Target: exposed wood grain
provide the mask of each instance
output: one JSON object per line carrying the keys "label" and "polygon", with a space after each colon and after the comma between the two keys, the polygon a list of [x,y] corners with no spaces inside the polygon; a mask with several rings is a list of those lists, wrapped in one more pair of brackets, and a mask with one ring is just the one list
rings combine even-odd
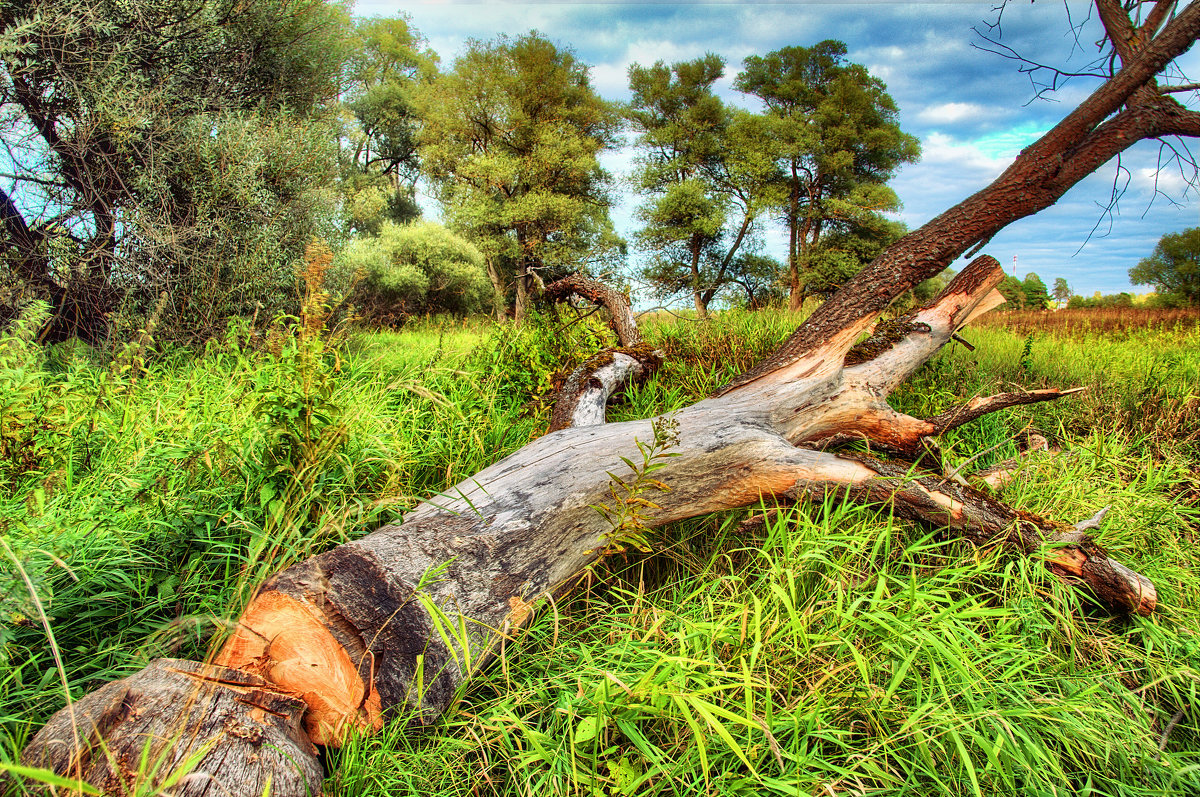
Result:
{"label": "exposed wood grain", "polygon": [[[158,793],[157,787],[174,782],[168,793],[180,797],[224,797],[229,794],[262,795],[269,790],[278,795],[317,795],[324,775],[313,746],[300,724],[306,705],[300,697],[282,692],[261,678],[242,671],[172,659],[159,659],[130,677],[107,684],[73,704],[74,722],[68,709],[54,715],[22,753],[23,765],[50,769],[61,775],[82,780],[112,795]],[[152,765],[148,770],[140,763],[144,755]],[[82,738],[76,746],[75,728]]]}

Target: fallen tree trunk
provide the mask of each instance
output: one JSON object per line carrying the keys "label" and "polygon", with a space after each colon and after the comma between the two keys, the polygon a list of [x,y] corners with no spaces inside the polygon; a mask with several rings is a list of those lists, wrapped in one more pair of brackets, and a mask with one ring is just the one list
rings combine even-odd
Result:
{"label": "fallen tree trunk", "polygon": [[[496,644],[528,620],[538,599],[562,589],[610,546],[622,544],[619,519],[639,506],[639,523],[651,526],[775,498],[843,492],[855,501],[891,502],[897,513],[951,527],[980,544],[1007,543],[1085,581],[1112,610],[1147,613],[1154,608],[1154,587],[1066,527],[1010,509],[989,497],[932,475],[913,474],[911,467],[796,445],[851,433],[894,451],[915,451],[920,440],[953,424],[942,415],[927,421],[898,414],[886,406],[885,395],[973,318],[1001,301],[993,289],[1004,274],[997,261],[984,256],[967,267],[934,302],[851,350],[868,321],[840,332],[794,365],[796,375],[790,382],[755,382],[658,419],[567,428],[544,436],[389,526],[287,569],[263,585],[214,663],[223,673],[240,672],[282,695],[305,702],[304,731],[315,744],[336,744],[351,728],[370,733],[392,715],[427,724],[441,716],[465,678],[487,662]],[[108,728],[88,725],[96,710],[88,709],[80,742],[99,734],[112,756],[88,755],[93,768],[79,768],[70,726],[57,717],[24,752],[24,762],[107,783],[116,775],[94,762],[137,759],[138,750]],[[233,794],[256,794],[258,781],[238,769],[236,783],[220,773],[208,773]],[[652,458],[662,465],[652,477],[671,489],[638,483]],[[634,504],[641,489],[650,491],[655,508]],[[184,715],[197,723],[208,722],[204,708]],[[248,726],[255,702],[235,722]]]}
{"label": "fallen tree trunk", "polygon": [[588,359],[572,372],[560,390],[552,411],[549,427],[551,432],[574,426],[586,426],[604,423],[607,401],[618,389],[627,384],[637,384],[649,378],[662,364],[663,354],[643,342],[628,297],[599,281],[575,274],[557,281],[546,287],[545,294],[551,300],[561,302],[578,295],[608,310],[611,325],[619,340],[620,347],[605,350]]}
{"label": "fallen tree trunk", "polygon": [[[991,186],[896,243],[813,315],[774,355],[709,398],[664,417],[614,424],[595,423],[595,414],[541,438],[417,508],[396,524],[286,569],[262,586],[216,659],[217,674],[206,682],[232,690],[222,722],[229,728],[255,728],[264,700],[242,700],[246,687],[304,701],[304,732],[313,743],[334,745],[353,727],[370,733],[392,715],[427,724],[442,714],[467,676],[487,662],[498,642],[528,620],[538,599],[568,586],[584,568],[643,528],[778,497],[844,495],[853,500],[890,503],[897,513],[951,528],[977,544],[1006,544],[1086,586],[1113,611],[1147,614],[1155,609],[1155,589],[1146,579],[1109,558],[1079,530],[1020,512],[937,473],[921,472],[918,462],[938,468],[937,434],[1004,406],[1070,395],[1070,390],[1001,394],[922,420],[888,407],[887,396],[971,320],[1002,301],[994,289],[1004,273],[990,256],[974,260],[928,307],[877,327],[874,321],[891,301],[1013,221],[1048,206],[1079,180],[1142,137],[1200,133],[1200,117],[1153,88],[1155,75],[1200,36],[1200,5],[1191,4],[1136,45],[1122,44],[1122,70],[1026,152]],[[125,689],[108,686],[86,699],[86,711],[56,715],[25,750],[22,762],[95,783],[129,785],[141,752],[140,732],[122,729],[137,713],[105,709]],[[187,794],[261,795],[267,762],[265,736],[219,754],[205,748]],[[212,708],[183,702],[171,729],[147,731],[171,750],[192,738],[212,738]],[[277,795],[303,794],[316,755],[299,743],[289,787],[274,781]],[[903,458],[892,462],[829,450],[854,439]],[[285,727],[295,715],[290,708],[276,713]]]}

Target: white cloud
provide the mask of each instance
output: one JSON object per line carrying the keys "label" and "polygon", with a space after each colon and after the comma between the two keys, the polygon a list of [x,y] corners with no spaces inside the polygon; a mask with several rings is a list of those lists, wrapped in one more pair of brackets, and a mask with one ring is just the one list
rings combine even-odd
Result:
{"label": "white cloud", "polygon": [[923,108],[916,115],[916,119],[921,122],[932,125],[945,124],[952,124],[964,121],[985,119],[996,115],[996,110],[976,103],[956,102],[949,102]]}
{"label": "white cloud", "polygon": [[1194,199],[1196,195],[1196,189],[1191,186],[1186,175],[1180,171],[1176,164],[1165,165],[1162,169],[1154,167],[1144,167],[1133,169],[1131,173],[1130,188],[1147,195],[1156,193],[1164,194],[1177,201],[1186,196]]}
{"label": "white cloud", "polygon": [[928,135],[922,142],[922,156],[921,165],[961,175],[963,179],[974,181],[994,179],[1012,160],[980,148],[977,143],[961,141],[949,135],[937,132]]}

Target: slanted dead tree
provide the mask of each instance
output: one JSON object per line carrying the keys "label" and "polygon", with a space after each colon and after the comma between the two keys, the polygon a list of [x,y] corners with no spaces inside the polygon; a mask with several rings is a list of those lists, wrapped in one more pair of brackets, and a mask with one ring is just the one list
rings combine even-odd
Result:
{"label": "slanted dead tree", "polygon": [[[547,434],[378,531],[290,567],[264,583],[210,666],[162,659],[136,676],[107,685],[54,717],[28,746],[22,760],[120,793],[149,743],[150,758],[164,774],[186,763],[192,770],[173,793],[191,795],[260,795],[269,781],[276,796],[318,793],[316,745],[336,744],[351,729],[370,733],[392,716],[426,724],[440,717],[465,679],[487,663],[498,642],[527,622],[540,599],[565,587],[611,543],[612,519],[594,508],[612,502],[612,477],[641,447],[670,445],[671,456],[654,477],[669,486],[643,520],[654,526],[777,497],[844,495],[856,501],[889,503],[897,514],[947,527],[978,544],[1006,544],[1085,588],[1114,611],[1149,614],[1157,604],[1154,586],[1110,557],[1078,528],[1019,511],[938,472],[937,436],[1003,407],[1067,396],[1071,390],[1021,392],[981,398],[931,418],[915,418],[891,409],[886,397],[973,319],[999,304],[1000,265],[988,255],[975,259],[928,305],[902,318],[875,324],[891,301],[1011,223],[1051,205],[1078,181],[1141,138],[1200,134],[1200,117],[1158,87],[1155,76],[1200,37],[1200,3],[1127,4],[1098,0],[1107,29],[1116,35],[1120,70],[1012,164],[995,182],[891,246],[798,329],[775,354],[710,397],[663,418],[603,424],[604,390],[588,393],[591,413],[571,413],[571,425]],[[866,440],[888,460],[835,450],[847,440]],[[1139,27],[1123,8],[1152,8]],[[1129,28],[1111,21],[1123,13]]]}
{"label": "slanted dead tree", "polygon": [[607,401],[622,385],[644,381],[662,365],[662,353],[643,341],[627,296],[602,282],[575,273],[546,286],[545,296],[552,301],[562,302],[578,296],[608,310],[611,325],[621,346],[602,351],[587,360],[572,372],[559,392],[552,411],[549,427],[550,432],[574,426],[586,426],[604,422]]}

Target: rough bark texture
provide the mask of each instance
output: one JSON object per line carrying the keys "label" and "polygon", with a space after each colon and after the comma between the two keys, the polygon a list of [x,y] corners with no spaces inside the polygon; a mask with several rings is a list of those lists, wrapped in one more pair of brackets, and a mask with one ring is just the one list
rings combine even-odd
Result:
{"label": "rough bark texture", "polygon": [[551,415],[549,428],[551,432],[566,428],[601,424],[605,422],[606,405],[610,397],[623,385],[644,381],[662,365],[662,353],[643,343],[631,348],[611,349],[599,353],[585,362],[571,374],[560,391]]}
{"label": "rough bark texture", "polygon": [[563,301],[572,295],[576,295],[602,306],[609,312],[612,326],[622,347],[631,348],[642,344],[642,338],[634,317],[629,299],[625,294],[598,280],[592,279],[579,274],[573,274],[552,283],[545,288],[546,297],[554,301]]}
{"label": "rough bark texture", "polygon": [[552,411],[549,431],[604,423],[607,401],[623,385],[644,381],[662,365],[662,353],[643,343],[629,300],[625,294],[597,280],[574,274],[559,280],[546,287],[544,294],[553,301],[564,301],[574,294],[600,305],[607,310],[621,347],[603,351],[584,362],[570,375],[560,391]]}
{"label": "rough bark texture", "polygon": [[[182,797],[223,797],[229,794],[317,795],[320,791],[323,775],[316,751],[300,724],[306,705],[299,697],[281,692],[251,673],[181,660],[158,659],[137,674],[106,685],[54,716],[23,751],[22,764],[51,769],[60,775],[85,781],[109,794],[166,793]],[[137,763],[146,754],[152,767],[139,773]]]}

